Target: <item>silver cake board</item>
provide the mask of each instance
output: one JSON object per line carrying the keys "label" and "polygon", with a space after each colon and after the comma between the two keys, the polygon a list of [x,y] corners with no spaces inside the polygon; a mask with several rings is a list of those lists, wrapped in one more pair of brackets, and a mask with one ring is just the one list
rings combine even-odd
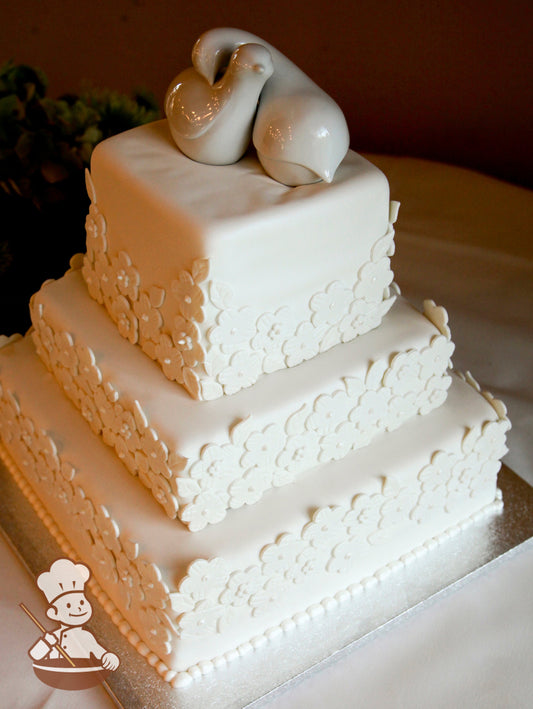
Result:
{"label": "silver cake board", "polygon": [[[533,543],[533,487],[504,466],[499,474],[498,483],[503,495],[504,511],[486,516],[404,566],[400,566],[370,587],[361,588],[361,592],[333,605],[325,614],[277,636],[255,650],[179,689],[172,689],[124,638],[94,597],[90,598],[95,611],[89,627],[103,645],[117,654],[121,661],[119,669],[110,675],[104,687],[117,705],[126,709],[197,709],[201,707],[223,709],[266,706],[273,693],[284,690],[290,682],[301,681],[305,674],[332,662],[402,617],[434,601],[436,597],[462,585],[467,579],[526,544]],[[49,567],[54,560],[64,555],[4,466],[0,464],[0,525],[33,578]]]}

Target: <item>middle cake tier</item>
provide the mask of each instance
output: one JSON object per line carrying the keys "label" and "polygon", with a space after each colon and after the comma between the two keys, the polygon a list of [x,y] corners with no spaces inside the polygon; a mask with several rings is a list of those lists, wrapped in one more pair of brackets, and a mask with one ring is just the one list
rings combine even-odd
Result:
{"label": "middle cake tier", "polygon": [[137,476],[171,517],[179,517],[193,532],[223,519],[229,509],[257,502],[269,488],[285,485],[316,465],[344,457],[350,451],[365,446],[379,433],[397,428],[407,419],[430,412],[444,402],[450,382],[448,368],[453,349],[445,311],[427,300],[423,315],[400,297],[379,328],[351,342],[339,345],[291,370],[281,370],[259,380],[256,385],[233,396],[205,402],[194,400],[177,384],[166,379],[158,365],[120,336],[104,308],[89,296],[80,271],[74,268],[58,281],[48,281],[32,300],[33,338],[40,357],[92,428],[117,454],[131,473]]}

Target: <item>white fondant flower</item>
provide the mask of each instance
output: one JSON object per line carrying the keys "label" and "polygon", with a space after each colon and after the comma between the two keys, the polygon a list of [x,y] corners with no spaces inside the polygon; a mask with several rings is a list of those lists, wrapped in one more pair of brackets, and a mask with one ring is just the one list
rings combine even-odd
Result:
{"label": "white fondant flower", "polygon": [[199,342],[200,336],[198,327],[193,321],[187,320],[181,316],[174,317],[174,324],[171,335],[174,344],[182,354],[183,360],[186,366],[193,367],[204,359],[204,352]]}
{"label": "white fondant flower", "polygon": [[320,395],[315,401],[313,407],[313,411],[306,421],[306,428],[317,431],[318,435],[325,435],[334,431],[338,425],[347,419],[353,403],[345,391],[340,390],[331,395]]}
{"label": "white fondant flower", "polygon": [[486,490],[488,485],[495,484],[498,473],[501,467],[501,463],[499,459],[495,460],[488,460],[484,462],[476,475],[472,475],[470,480],[468,482],[471,492],[471,496],[475,496],[479,493],[484,493]]}
{"label": "white fondant flower", "polygon": [[202,529],[208,524],[213,524],[219,522],[226,516],[228,499],[228,493],[214,493],[207,491],[203,491],[196,496],[192,502],[184,506],[180,515],[180,519],[187,524],[190,530],[194,532]]}
{"label": "white fondant flower", "polygon": [[159,337],[163,321],[160,311],[152,303],[150,296],[145,292],[141,292],[138,299],[133,304],[133,309],[138,321],[139,334],[141,341],[151,341],[155,343]]}
{"label": "white fondant flower", "polygon": [[80,410],[83,417],[89,424],[93,432],[98,435],[102,431],[103,425],[98,409],[93,399],[89,396],[86,395],[81,398],[80,405]]}
{"label": "white fondant flower", "polygon": [[94,393],[94,402],[103,425],[104,429],[110,430],[114,427],[115,411],[115,403],[112,397],[109,396],[109,392],[103,387],[98,387]]}
{"label": "white fondant flower", "polygon": [[56,332],[54,340],[57,356],[57,360],[60,365],[71,371],[75,371],[78,365],[78,358],[74,347],[72,335],[66,331]]}
{"label": "white fondant flower", "polygon": [[10,443],[14,458],[17,459],[18,464],[24,475],[27,475],[28,479],[33,480],[33,482],[38,483],[37,463],[36,458],[31,447],[26,444],[23,439],[14,435]]}
{"label": "white fondant flower", "polygon": [[358,434],[357,430],[350,422],[345,422],[338,427],[335,431],[321,438],[320,443],[321,450],[320,459],[321,462],[327,462],[333,460],[339,460],[346,456],[352,449],[356,441],[361,438]]}
{"label": "white fondant flower", "polygon": [[[134,452],[135,463],[135,467],[132,472],[136,473],[140,481],[145,487],[150,488],[152,483],[151,479],[150,462],[148,457],[141,449]],[[111,441],[108,445],[112,445]]]}
{"label": "white fondant flower", "polygon": [[36,428],[33,422],[29,417],[25,416],[21,416],[19,424],[20,436],[21,439],[30,449],[33,445],[34,437]]}
{"label": "white fondant flower", "polygon": [[396,495],[388,497],[384,502],[381,508],[381,513],[382,517],[379,524],[380,528],[405,524],[409,519],[411,512],[416,504],[417,499],[417,495],[415,491],[407,488],[398,491]]}
{"label": "white fondant flower", "polygon": [[422,492],[419,496],[416,504],[410,514],[410,518],[417,523],[423,523],[431,520],[437,512],[442,512],[444,499],[442,492],[440,489],[430,491]]}
{"label": "white fondant flower", "polygon": [[284,307],[273,313],[265,313],[257,320],[256,327],[257,332],[251,341],[251,345],[254,350],[259,350],[269,354],[273,352],[281,350],[283,344],[294,331],[294,324],[291,312],[288,308]]}
{"label": "white fondant flower", "polygon": [[251,308],[243,308],[241,309],[229,309],[221,311],[216,318],[216,325],[209,329],[207,333],[207,338],[211,344],[220,346],[221,350],[226,353],[230,353],[245,346],[248,346],[256,331],[254,320],[254,314]]}
{"label": "white fondant flower", "polygon": [[102,539],[96,535],[91,550],[94,564],[93,569],[97,578],[100,576],[112,583],[116,583],[118,577],[116,569],[115,557],[114,556],[105,545]]}
{"label": "white fondant flower", "polygon": [[262,572],[265,577],[270,579],[275,576],[279,576],[285,578],[285,574],[293,567],[299,554],[301,554],[306,547],[304,540],[292,534],[285,533],[275,543],[265,546],[260,553],[260,558],[262,562]]}
{"label": "white fondant flower", "polygon": [[341,325],[343,329],[343,343],[353,338],[357,335],[362,335],[377,327],[381,322],[383,318],[390,309],[394,301],[394,298],[390,298],[379,303],[368,303],[364,300],[360,299],[354,301],[350,310],[350,314],[346,320]]}
{"label": "white fondant flower", "polygon": [[245,469],[254,467],[264,470],[272,470],[275,465],[275,460],[283,448],[286,437],[282,427],[278,424],[271,424],[261,431],[257,431],[250,434],[244,443],[246,451],[243,456],[241,461],[242,465]]}
{"label": "white fondant flower", "polygon": [[454,350],[454,346],[452,342],[442,334],[433,338],[430,346],[423,349],[420,353],[420,375],[422,380],[426,381],[436,374],[440,374],[445,373]]}
{"label": "white fondant flower", "polygon": [[168,480],[160,475],[151,475],[151,487],[152,495],[160,505],[164,508],[167,515],[171,519],[175,518],[178,510],[178,503],[175,496],[173,494],[170,486]]}
{"label": "white fondant flower", "polygon": [[61,476],[57,476],[55,483],[56,495],[57,499],[61,501],[64,505],[70,505],[74,497],[74,489],[71,483],[67,480]]}
{"label": "white fondant flower", "polygon": [[169,654],[171,650],[170,637],[171,639],[170,631],[163,622],[156,608],[142,606],[139,611],[141,625],[146,633],[145,639],[149,647],[161,657]]}
{"label": "white fondant flower", "polygon": [[92,501],[86,497],[82,489],[79,486],[75,488],[75,496],[72,505],[72,510],[76,517],[78,527],[91,533],[92,536],[96,536],[97,532],[95,521],[96,513]]}
{"label": "white fondant flower", "polygon": [[121,550],[119,539],[119,529],[117,523],[111,518],[107,509],[100,505],[95,509],[95,520],[97,528],[105,547],[117,555]]}
{"label": "white fondant flower", "polygon": [[359,299],[352,302],[349,311],[341,320],[339,324],[339,330],[341,334],[341,338],[343,342],[349,342],[357,336],[368,331],[379,324],[381,317],[376,315],[376,305],[373,303],[369,303],[362,299]]}
{"label": "white fondant flower", "polygon": [[353,292],[344,286],[339,282],[334,282],[329,284],[325,291],[316,294],[311,298],[310,307],[313,312],[311,319],[315,326],[326,324],[334,324],[339,322],[348,311],[353,298]]}
{"label": "white fondant flower", "polygon": [[136,448],[130,448],[127,441],[120,437],[116,437],[115,442],[115,451],[119,459],[123,462],[127,469],[135,475],[137,474],[136,469],[136,460],[135,458]]}
{"label": "white fondant flower", "polygon": [[219,622],[225,611],[225,607],[210,600],[203,600],[198,603],[193,611],[185,613],[181,616],[178,622],[178,626],[181,637],[204,637],[217,633]]}
{"label": "white fondant flower", "polygon": [[412,392],[404,396],[394,396],[390,399],[389,403],[386,429],[391,431],[396,429],[409,418],[416,413],[417,405],[417,400],[415,394]]}
{"label": "white fondant flower", "polygon": [[179,595],[183,597],[182,599],[173,598],[172,603],[172,607],[174,611],[179,613],[181,607],[191,607],[191,600],[193,604],[204,599],[209,599],[216,601],[227,583],[230,573],[227,563],[223,559],[217,558],[209,560],[198,559],[192,563],[188,569],[187,574],[183,579],[179,585]]}
{"label": "white fondant flower", "polygon": [[270,486],[272,476],[272,472],[257,468],[252,468],[243,474],[242,477],[238,478],[230,485],[229,492],[230,498],[229,503],[232,508],[237,508],[245,504],[253,504],[259,500],[263,494]]}
{"label": "white fondant flower", "polygon": [[183,361],[181,353],[174,345],[169,335],[163,332],[155,348],[155,354],[165,376],[170,380],[182,381],[182,375]]}
{"label": "white fondant flower", "polygon": [[118,591],[121,596],[126,608],[130,610],[133,600],[137,602],[142,600],[142,594],[140,586],[140,576],[134,563],[127,558],[122,552],[117,557]]}
{"label": "white fondant flower", "polygon": [[[141,435],[141,439],[139,447],[145,454],[149,461],[149,465],[152,470],[158,470],[162,469],[166,471],[166,465],[168,458],[168,446],[160,439],[155,430],[150,427],[144,430]],[[165,477],[169,477],[168,473]]]}
{"label": "white fondant flower", "polygon": [[287,441],[283,450],[279,455],[276,462],[278,466],[291,472],[297,472],[315,466],[319,453],[319,446],[317,436],[312,432],[307,432],[303,434],[291,436]]}
{"label": "white fondant flower", "polygon": [[372,247],[371,256],[373,262],[377,262],[388,256],[394,255],[391,253],[394,249],[394,231],[390,225],[385,235],[375,242],[374,246]]}
{"label": "white fondant flower", "polygon": [[132,301],[136,300],[138,296],[138,290],[140,278],[137,269],[132,264],[131,259],[125,251],[120,251],[118,255],[111,260],[111,265],[115,273],[115,282],[119,293]]}
{"label": "white fondant flower", "polygon": [[37,338],[40,342],[41,345],[48,354],[49,355],[54,350],[55,346],[55,337],[53,329],[43,320],[38,321],[37,327],[34,333],[34,339]]}
{"label": "white fondant flower", "polygon": [[447,484],[451,477],[453,469],[457,462],[457,455],[438,451],[432,456],[431,463],[423,468],[419,473],[418,477],[421,482],[422,490],[429,492],[441,489]]}
{"label": "white fondant flower", "polygon": [[474,454],[468,454],[465,458],[458,460],[452,471],[452,477],[456,477],[460,479],[461,483],[467,486],[471,489],[473,480],[477,475],[480,465],[479,461]]}
{"label": "white fondant flower", "polygon": [[311,322],[302,322],[298,327],[295,334],[284,343],[283,348],[283,352],[286,357],[287,366],[291,367],[311,358],[318,354],[319,348],[319,342],[321,338],[321,331],[315,328]]}
{"label": "white fondant flower", "polygon": [[358,273],[359,279],[354,289],[355,298],[361,298],[371,303],[380,303],[383,299],[385,290],[392,282],[393,278],[393,274],[390,268],[390,262],[388,258],[384,258],[376,263],[368,262],[362,266]]}
{"label": "white fondant flower", "polygon": [[294,567],[297,572],[294,576],[294,582],[299,583],[308,580],[317,573],[323,570],[327,559],[327,555],[325,547],[320,549],[308,545],[296,558],[296,566]]}
{"label": "white fondant flower", "polygon": [[346,538],[347,532],[346,526],[343,520],[346,513],[345,509],[339,506],[333,506],[320,509],[315,512],[311,521],[304,528],[302,532],[302,538],[308,542],[314,547],[331,549],[333,545],[338,543]]}
{"label": "white fondant flower", "polygon": [[349,420],[353,421],[360,430],[365,431],[373,432],[379,428],[385,422],[387,417],[388,392],[385,388],[377,391],[367,391],[360,397],[359,406],[352,410]]}
{"label": "white fondant flower", "polygon": [[201,322],[203,319],[202,307],[205,299],[202,290],[194,281],[190,273],[186,271],[181,271],[177,279],[171,282],[171,292],[178,302],[178,307],[181,314],[188,320],[194,320]]}
{"label": "white fondant flower", "polygon": [[347,573],[355,568],[359,557],[361,556],[362,546],[360,540],[356,539],[351,539],[339,543],[333,548],[330,559],[327,565],[327,571],[331,573],[342,574]]}
{"label": "white fondant flower", "polygon": [[48,436],[44,430],[37,429],[35,432],[35,441],[37,453],[37,460],[42,459],[44,466],[48,469],[44,479],[51,480],[50,475],[54,476],[56,473],[60,473],[61,465],[58,454],[57,447],[54,441]]}
{"label": "white fondant flower", "polygon": [[474,451],[479,454],[482,459],[499,459],[507,453],[506,438],[506,433],[509,428],[509,422],[505,420],[485,422],[482,427],[482,434],[478,442],[474,447]]}
{"label": "white fondant flower", "polygon": [[131,411],[122,408],[116,412],[116,423],[114,429],[121,440],[125,441],[132,452],[140,447],[140,436],[135,418]]}
{"label": "white fondant flower", "polygon": [[256,382],[261,373],[261,360],[257,354],[244,351],[239,351],[232,355],[229,365],[220,372],[217,379],[223,387],[226,395],[230,395],[250,386]]}
{"label": "white fondant flower", "polygon": [[352,538],[357,538],[362,540],[366,540],[369,532],[377,526],[380,518],[380,509],[383,502],[383,497],[380,493],[370,494],[363,493],[356,496],[352,503],[352,508],[346,514],[344,521],[346,525],[348,534]]}
{"label": "white fondant flower", "polygon": [[168,589],[162,578],[159,568],[153,563],[148,562],[141,560],[137,560],[137,566],[140,576],[141,587],[145,598],[145,602],[157,608],[164,608],[166,604]]}
{"label": "white fondant flower", "polygon": [[199,460],[191,466],[189,473],[190,477],[200,481],[202,489],[215,491],[226,490],[230,482],[236,478],[239,473],[240,468],[239,461],[239,449],[232,444],[219,445],[215,444],[209,444],[202,449]]}
{"label": "white fondant flower", "polygon": [[107,245],[105,236],[106,232],[106,223],[104,217],[95,203],[91,203],[88,212],[85,223],[87,239],[87,252],[89,256],[93,261],[98,254],[103,253],[107,250]]}
{"label": "white fondant flower", "polygon": [[433,376],[427,383],[426,388],[426,392],[422,392],[416,397],[418,404],[417,409],[420,414],[424,415],[443,404],[446,399],[448,389],[451,384],[451,376]]}
{"label": "white fondant flower", "polygon": [[98,303],[102,304],[104,300],[103,293],[100,286],[100,280],[92,263],[90,262],[88,257],[85,257],[82,269],[82,273],[90,295]]}
{"label": "white fondant flower", "polygon": [[116,286],[115,275],[114,271],[106,255],[104,254],[99,254],[95,260],[94,265],[94,271],[99,283],[99,287],[102,292],[103,298],[109,302],[113,302],[118,295],[118,290]]}
{"label": "white fondant flower", "polygon": [[127,339],[133,344],[136,344],[138,340],[138,321],[128,299],[124,295],[119,295],[113,299],[111,307],[112,315],[116,322],[119,331],[122,336]]}
{"label": "white fondant flower", "polygon": [[56,369],[54,372],[54,376],[59,385],[60,385],[66,394],[75,404],[79,408],[81,405],[81,400],[85,393],[85,392],[80,389],[78,382],[79,377],[75,377],[70,371],[62,367]]}
{"label": "white fondant flower", "polygon": [[76,348],[77,359],[79,363],[78,368],[78,380],[79,384],[87,394],[91,392],[101,385],[102,379],[101,372],[97,365],[93,351],[88,347],[77,343]]}
{"label": "white fondant flower", "polygon": [[467,505],[470,495],[468,480],[461,476],[453,476],[448,481],[446,487],[447,495],[445,505],[446,512],[451,513],[458,512],[462,507]]}
{"label": "white fondant flower", "polygon": [[264,586],[251,596],[250,601],[250,605],[252,608],[252,615],[257,616],[267,611],[272,604],[276,603],[281,596],[285,593],[290,586],[290,582],[282,575],[278,574],[268,579]]}
{"label": "white fondant flower", "polygon": [[254,566],[242,571],[236,571],[231,574],[227,582],[226,587],[220,596],[220,602],[225,605],[230,605],[236,607],[240,607],[244,605],[248,605],[251,597],[261,589],[266,579],[262,576],[260,567]]}
{"label": "white fondant flower", "polygon": [[412,391],[418,391],[423,388],[424,384],[420,377],[420,370],[419,353],[415,350],[411,350],[406,352],[400,352],[393,357],[390,367],[385,373],[383,379],[383,384],[391,389],[394,395],[403,396]]}

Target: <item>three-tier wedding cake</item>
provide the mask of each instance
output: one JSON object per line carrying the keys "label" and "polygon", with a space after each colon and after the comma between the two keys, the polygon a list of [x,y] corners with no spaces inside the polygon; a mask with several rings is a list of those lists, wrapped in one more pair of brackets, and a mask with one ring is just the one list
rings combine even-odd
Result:
{"label": "three-tier wedding cake", "polygon": [[[428,300],[420,313],[400,297],[390,268],[398,204],[390,201],[387,179],[375,166],[345,147],[332,177],[330,148],[321,142],[327,130],[319,125],[321,96],[291,73],[290,89],[275,86],[283,58],[261,40],[237,32],[226,74],[263,73],[265,81],[249,125],[257,150],[228,165],[198,163],[175,146],[176,131],[192,140],[232,114],[225,104],[207,123],[196,93],[184,91],[186,81],[199,82],[212,110],[238,93],[227,81],[203,78],[215,42],[231,30],[197,44],[195,68],[173,85],[168,118],[103,141],[95,150],[86,183],[91,202],[87,223],[87,254],[75,257],[65,277],[45,283],[31,301],[32,329],[24,338],[10,338],[0,352],[0,428],[3,457],[17,481],[65,549],[90,566],[101,601],[117,626],[166,679],[177,686],[222,664],[291,625],[313,619],[340,594],[353,593],[369,579],[410,560],[480,516],[502,507],[496,481],[509,423],[502,403],[481,392],[471,377],[449,372],[453,348],[445,310]],[[300,170],[300,157],[288,148],[287,127],[307,129],[313,115],[312,160]],[[213,139],[214,152],[228,139],[220,123]],[[269,51],[273,65],[252,64],[261,54],[257,45]],[[274,147],[266,140],[277,132],[281,138]],[[279,98],[288,116],[280,119]]]}

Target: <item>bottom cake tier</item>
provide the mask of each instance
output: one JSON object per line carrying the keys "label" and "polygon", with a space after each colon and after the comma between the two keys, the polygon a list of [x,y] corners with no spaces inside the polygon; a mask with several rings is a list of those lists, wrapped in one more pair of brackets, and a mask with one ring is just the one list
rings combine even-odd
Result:
{"label": "bottom cake tier", "polygon": [[502,507],[495,482],[509,424],[503,404],[480,394],[473,381],[455,376],[446,402],[439,409],[405,424],[398,430],[378,436],[372,444],[336,462],[317,467],[288,486],[269,491],[258,504],[232,511],[223,522],[193,534],[166,517],[154,500],[95,434],[64,395],[36,356],[29,337],[5,346],[0,353],[0,427],[6,464],[34,506],[47,510],[43,520],[59,539],[65,552],[84,561],[91,569],[100,600],[119,628],[167,681],[179,686],[248,651],[297,623],[311,620],[345,595],[373,583],[479,517]]}

